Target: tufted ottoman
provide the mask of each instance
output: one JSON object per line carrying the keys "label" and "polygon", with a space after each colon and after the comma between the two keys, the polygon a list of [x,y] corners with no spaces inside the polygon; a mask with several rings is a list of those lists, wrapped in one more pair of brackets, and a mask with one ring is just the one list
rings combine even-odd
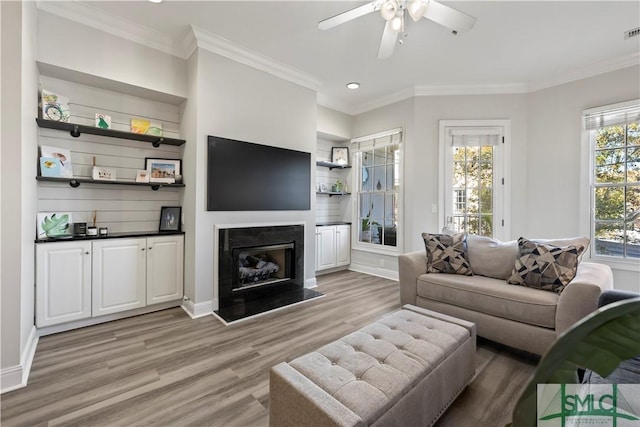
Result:
{"label": "tufted ottoman", "polygon": [[432,425],[469,382],[475,371],[476,330],[473,323],[406,304],[402,310],[392,313],[365,327],[317,350],[286,363],[280,363],[272,368],[270,374],[270,416],[269,423],[271,427],[334,426],[423,426]]}

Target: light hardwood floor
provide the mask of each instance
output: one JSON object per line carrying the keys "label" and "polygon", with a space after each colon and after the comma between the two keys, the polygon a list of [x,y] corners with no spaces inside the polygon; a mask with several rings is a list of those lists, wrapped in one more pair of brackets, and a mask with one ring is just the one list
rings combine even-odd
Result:
{"label": "light hardwood floor", "polygon": [[[268,372],[271,366],[309,352],[369,323],[383,315],[400,307],[397,282],[347,271],[318,277],[318,289],[327,296],[313,301],[226,327],[212,316],[191,320],[180,307],[40,338],[27,387],[0,396],[1,426],[140,426],[268,426]],[[537,360],[533,357],[481,340],[478,345],[476,378],[438,422],[438,426],[503,426],[509,421],[512,408]]]}

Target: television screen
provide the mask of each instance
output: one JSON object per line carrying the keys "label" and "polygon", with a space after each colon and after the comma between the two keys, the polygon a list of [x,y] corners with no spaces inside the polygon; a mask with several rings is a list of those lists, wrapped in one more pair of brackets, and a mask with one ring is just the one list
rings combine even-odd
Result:
{"label": "television screen", "polygon": [[311,168],[311,157],[310,153],[212,136],[208,136],[207,209],[211,211],[253,211],[276,210],[310,210],[311,188],[310,180]]}

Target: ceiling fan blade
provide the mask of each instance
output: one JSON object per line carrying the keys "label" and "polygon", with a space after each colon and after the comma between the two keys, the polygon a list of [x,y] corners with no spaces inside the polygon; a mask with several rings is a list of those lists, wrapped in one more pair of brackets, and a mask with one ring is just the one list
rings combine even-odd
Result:
{"label": "ceiling fan blade", "polygon": [[322,30],[326,30],[360,17],[369,13],[374,12],[377,8],[377,4],[374,0],[373,2],[366,4],[342,13],[326,19],[319,22],[318,28]]}
{"label": "ceiling fan blade", "polygon": [[424,17],[457,32],[468,30],[472,28],[476,22],[476,18],[463,13],[448,6],[446,6],[433,0],[430,0],[427,5],[426,11]]}
{"label": "ceiling fan blade", "polygon": [[384,59],[390,57],[393,53],[398,35],[398,32],[392,30],[390,26],[390,22],[387,20],[384,30],[379,48],[378,55],[378,59]]}

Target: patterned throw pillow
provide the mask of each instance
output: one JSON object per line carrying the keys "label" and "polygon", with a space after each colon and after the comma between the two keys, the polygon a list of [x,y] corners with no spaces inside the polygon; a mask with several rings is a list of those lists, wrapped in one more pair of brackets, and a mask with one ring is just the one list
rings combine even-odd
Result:
{"label": "patterned throw pillow", "polygon": [[466,257],[466,251],[465,234],[462,233],[453,235],[421,233],[425,243],[428,263],[427,264],[427,273],[448,273],[464,275],[473,275],[470,265]]}
{"label": "patterned throw pillow", "polygon": [[518,240],[519,252],[512,274],[508,281],[509,283],[555,292],[560,294],[568,283],[575,277],[580,254],[584,251],[585,247],[571,245],[562,247],[534,242],[520,236]]}

